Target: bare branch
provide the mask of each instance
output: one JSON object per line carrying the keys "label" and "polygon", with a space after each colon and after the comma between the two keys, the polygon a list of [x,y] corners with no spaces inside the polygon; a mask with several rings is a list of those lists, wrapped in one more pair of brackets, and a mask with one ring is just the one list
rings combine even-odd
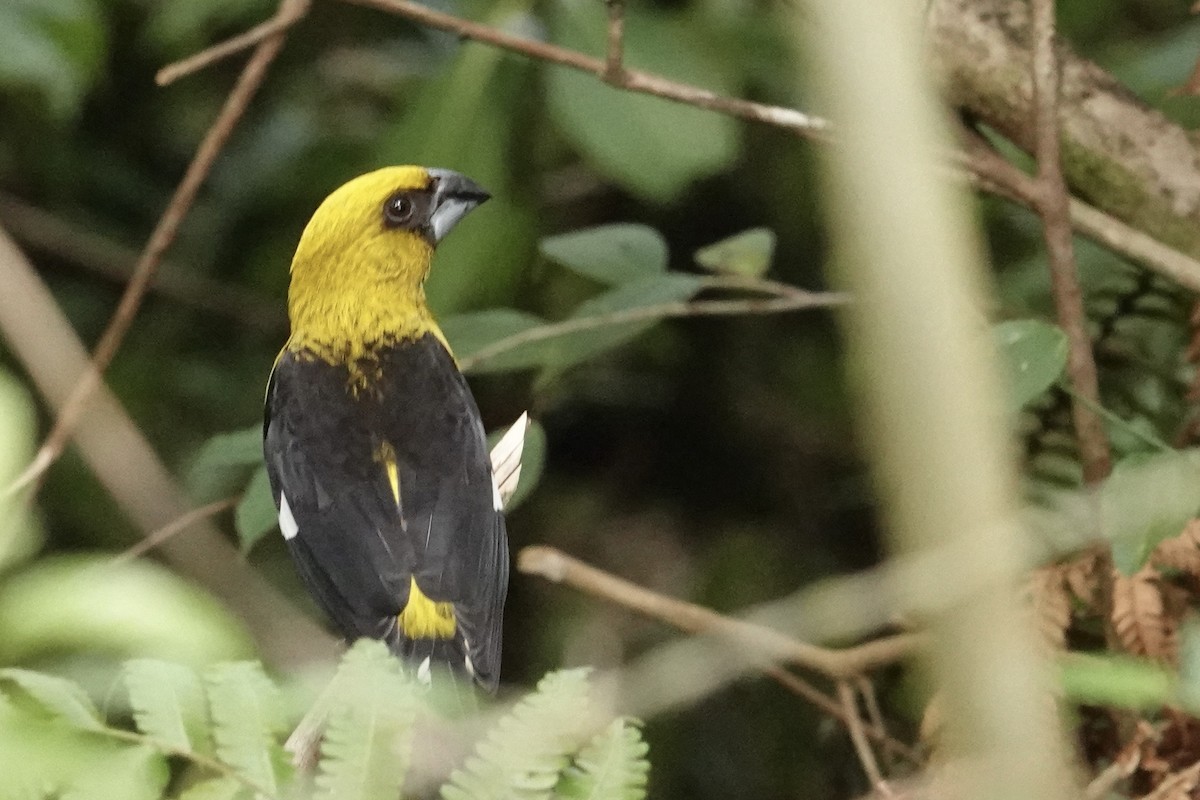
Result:
{"label": "bare branch", "polygon": [[[1066,333],[1069,344],[1067,373],[1075,392],[1096,404],[1100,404],[1098,379],[1074,255],[1068,193],[1061,165],[1058,117],[1059,71],[1055,47],[1055,0],[1032,0],[1033,66],[1036,114],[1036,149],[1038,164],[1038,209],[1044,221],[1043,229],[1049,257],[1053,294],[1059,323]],[[1079,444],[1085,482],[1093,485],[1106,477],[1111,469],[1111,456],[1103,421],[1087,403],[1073,400],[1072,415]]]}
{"label": "bare branch", "polygon": [[[611,82],[613,86],[629,91],[654,95],[661,98],[716,111],[732,116],[788,129],[803,137],[821,139],[829,125],[825,120],[793,109],[722,96],[710,91],[638,70],[623,69],[620,80]],[[409,0],[343,0],[350,3],[374,8],[396,14],[429,26],[544,61],[591,73],[601,80],[607,80],[608,62],[582,53],[531,39],[515,36],[479,23],[434,10]]]}
{"label": "bare branch", "polygon": [[625,78],[625,72],[623,61],[624,6],[624,0],[605,0],[608,17],[606,64],[604,78],[607,82],[619,86]]}
{"label": "bare branch", "polygon": [[723,615],[704,607],[662,595],[588,565],[551,547],[531,546],[521,550],[517,558],[517,569],[526,574],[537,575],[555,583],[561,583],[662,621],[689,633],[714,633],[731,638],[762,653],[771,660],[789,663],[815,671],[837,680],[854,678],[872,669],[906,659],[922,640],[917,634],[901,634],[840,650],[830,649],[800,641],[772,629]]}
{"label": "bare branch", "polygon": [[853,687],[845,679],[837,682],[837,692],[846,720],[850,736],[860,763],[868,779],[877,793],[885,797],[890,797],[892,793],[881,772],[874,753],[871,749],[857,705],[857,699]]}
{"label": "bare branch", "polygon": [[199,52],[189,57],[162,68],[155,76],[156,83],[160,86],[166,86],[175,81],[258,44],[269,37],[282,33],[306,16],[310,6],[309,0],[301,2],[283,3],[274,15],[264,22],[230,39]]}
{"label": "bare branch", "polygon": [[109,564],[118,565],[137,558],[200,521],[209,518],[234,507],[241,497],[235,496],[222,499],[190,510],[164,526],[148,534],[144,538],[113,558]]}

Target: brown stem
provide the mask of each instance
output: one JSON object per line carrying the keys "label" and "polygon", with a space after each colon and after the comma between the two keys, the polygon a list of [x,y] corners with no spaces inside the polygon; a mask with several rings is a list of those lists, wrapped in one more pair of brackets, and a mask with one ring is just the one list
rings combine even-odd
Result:
{"label": "brown stem", "polygon": [[605,81],[614,85],[620,86],[625,76],[625,70],[623,64],[624,5],[624,0],[605,0],[608,18],[606,65],[604,76]]}
{"label": "brown stem", "polygon": [[851,740],[861,765],[873,788],[881,795],[887,797],[892,794],[881,772],[874,753],[871,748],[857,705],[856,694],[851,684],[844,680],[837,683],[837,693],[844,712]]}
{"label": "brown stem", "polygon": [[234,507],[240,498],[236,496],[222,499],[193,509],[181,515],[167,524],[148,534],[144,538],[113,558],[109,564],[118,565],[137,558],[197,523]]}
{"label": "brown stem", "polygon": [[[1034,36],[1033,62],[1036,120],[1036,151],[1038,163],[1038,210],[1043,219],[1045,239],[1049,256],[1053,294],[1059,323],[1067,335],[1069,346],[1067,373],[1074,390],[1096,405],[1100,404],[1097,373],[1073,248],[1069,198],[1061,164],[1058,118],[1059,73],[1055,45],[1055,0],[1032,0],[1032,28]],[[1101,417],[1087,403],[1072,399],[1073,424],[1079,441],[1085,483],[1095,484],[1107,476],[1111,469],[1111,453]]]}

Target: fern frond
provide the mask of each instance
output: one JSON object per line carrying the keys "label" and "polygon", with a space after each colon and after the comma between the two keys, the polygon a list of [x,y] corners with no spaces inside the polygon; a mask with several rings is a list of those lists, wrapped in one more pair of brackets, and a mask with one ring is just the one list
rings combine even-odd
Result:
{"label": "fern frond", "polygon": [[418,702],[414,686],[403,676],[399,662],[382,642],[362,638],[345,654],[333,681],[330,708],[317,781],[322,800],[395,800],[399,795],[410,760],[413,730]]}
{"label": "fern frond", "polygon": [[550,797],[562,773],[594,727],[588,701],[587,669],[572,669],[550,673],[539,682],[535,691],[526,697],[489,732],[462,769],[454,771],[441,793],[444,800],[491,800],[495,798],[510,798],[514,800],[543,800]]}
{"label": "fern frond", "polygon": [[8,682],[15,685],[35,702],[37,706],[50,715],[64,720],[80,728],[88,730],[99,730],[105,726],[98,711],[84,690],[72,681],[54,676],[17,668],[0,669],[0,683]]}
{"label": "fern frond", "polygon": [[124,670],[124,680],[129,696],[136,726],[141,733],[178,752],[211,754],[213,747],[209,729],[210,725],[203,687],[196,673],[186,666],[150,659],[137,659],[126,662]]}
{"label": "fern frond", "polygon": [[234,768],[249,781],[272,794],[278,794],[278,788],[288,769],[276,737],[284,728],[277,688],[265,674],[257,662],[235,662],[216,665],[207,671],[205,678],[217,755],[225,763]]}
{"label": "fern frond", "polygon": [[251,795],[243,784],[231,778],[217,778],[199,782],[189,787],[178,795],[178,800],[246,800]]}
{"label": "fern frond", "polygon": [[641,800],[645,797],[649,771],[648,748],[636,724],[630,719],[616,719],[583,748],[556,788],[554,797],[566,800]]}

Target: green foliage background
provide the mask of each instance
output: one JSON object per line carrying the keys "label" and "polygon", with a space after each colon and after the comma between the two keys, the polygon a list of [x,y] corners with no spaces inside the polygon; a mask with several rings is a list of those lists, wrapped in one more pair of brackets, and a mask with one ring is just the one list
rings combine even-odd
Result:
{"label": "green foliage background", "polygon": [[[462,354],[542,320],[696,293],[694,252],[747,229],[767,229],[700,258],[754,271],[769,252],[771,278],[820,289],[824,253],[809,146],[779,131],[608,88],[597,81],[348,5],[320,1],[289,41],[193,209],[108,378],[137,423],[201,501],[245,482],[256,450],[252,434],[226,444],[250,457],[201,456],[212,436],[256,425],[267,371],[286,333],[283,306],[291,250],[313,207],[342,180],[385,163],[420,163],[460,169],[490,188],[496,198],[464,223],[439,254],[428,291]],[[546,542],[660,591],[731,611],[877,560],[874,506],[847,406],[840,345],[831,314],[817,311],[767,317],[690,319],[556,342],[552,349],[481,365],[473,381],[490,430],[530,409],[545,431],[545,467],[536,490],[510,517],[513,548]],[[115,247],[140,247],[237,73],[238,58],[161,89],[152,82],[157,68],[267,17],[270,0],[6,0],[0,6],[0,212],[0,222],[24,243],[85,341],[95,341],[121,289],[101,258],[70,246],[98,234]],[[6,513],[0,547],[0,663],[67,674],[103,699],[126,657],[164,658],[197,667],[256,654],[254,642],[217,601],[149,560],[97,569],[137,535],[76,457],[70,453],[51,473],[32,515]],[[748,680],[645,728],[655,762],[650,791],[654,797],[749,798],[844,796],[864,788],[845,736],[774,684]],[[629,4],[627,50],[629,63],[721,92],[806,108],[779,4],[749,0],[666,0]],[[1147,437],[1169,440],[1182,414],[1177,365],[1185,307],[1179,298],[1104,251],[1084,246],[1079,253],[1096,320],[1111,347],[1101,353],[1119,455],[1151,453]],[[1190,72],[1199,28],[1182,3],[1159,0],[1063,0],[1062,33],[1169,115],[1186,124],[1200,119],[1196,100],[1167,95]],[[1061,395],[1045,391],[1062,370],[1055,330],[1022,321],[1051,318],[1039,226],[1025,211],[989,200],[981,204],[998,275],[997,316],[1020,321],[997,333],[1018,364],[1013,397],[1030,437],[1063,424]],[[674,635],[662,627],[520,575],[513,580],[506,630],[504,681],[527,686],[560,664],[615,665]],[[599,54],[605,10],[599,0],[469,0],[448,6],[463,16]],[[7,359],[0,468],[12,475],[25,462],[37,429],[17,364]],[[247,556],[256,568],[310,610],[278,538],[268,535]],[[1078,480],[1071,451],[1038,446],[1030,478],[1058,487]],[[909,681],[884,681],[888,711],[901,731],[912,727],[923,697]],[[46,211],[77,233],[49,238],[8,212],[13,198]],[[639,223],[591,243],[556,235],[616,223]],[[626,235],[615,263],[603,250]],[[1031,352],[1036,380],[1019,367]]]}

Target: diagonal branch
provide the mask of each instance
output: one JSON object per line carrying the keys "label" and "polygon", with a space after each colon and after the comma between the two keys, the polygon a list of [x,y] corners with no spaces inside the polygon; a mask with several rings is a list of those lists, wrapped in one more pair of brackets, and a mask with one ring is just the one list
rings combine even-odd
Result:
{"label": "diagonal branch", "polygon": [[[203,138],[190,165],[141,253],[132,277],[92,354],[90,361],[58,413],[55,423],[31,464],[7,490],[10,494],[39,481],[41,476],[58,458],[86,409],[88,401],[102,382],[102,378],[128,331],[158,267],[217,158],[265,77],[267,69],[282,47],[285,37],[283,33],[276,33],[258,45],[227,98],[218,116]],[[309,0],[282,0],[279,15],[300,13],[308,7]]]}

